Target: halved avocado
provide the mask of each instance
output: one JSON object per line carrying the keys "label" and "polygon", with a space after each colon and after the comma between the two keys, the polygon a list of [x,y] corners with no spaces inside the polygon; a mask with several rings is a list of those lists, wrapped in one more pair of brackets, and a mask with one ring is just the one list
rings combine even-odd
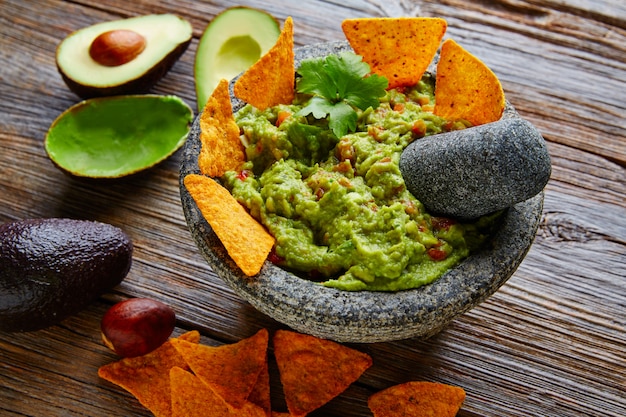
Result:
{"label": "halved avocado", "polygon": [[245,70],[253,64],[275,44],[280,33],[280,23],[269,13],[249,7],[232,7],[221,12],[209,23],[198,44],[195,62],[195,75],[198,110],[202,109],[211,94],[221,79],[230,80]]}
{"label": "halved avocado", "polygon": [[61,114],[52,124],[45,139],[45,151],[57,167],[74,176],[92,178],[116,178],[132,174],[149,168],[164,160],[180,148],[185,141],[193,118],[193,110],[179,98],[175,96],[145,95],[118,96],[94,98],[83,101],[71,107]]}
{"label": "halved avocado", "polygon": [[[189,22],[173,14],[154,14],[96,24],[76,31],[65,38],[57,47],[56,56],[57,67],[65,82],[72,91],[82,98],[139,93],[147,92],[159,79],[165,75],[187,48],[192,38],[192,27]],[[90,56],[90,49],[95,39],[107,32],[124,30],[134,32],[145,40],[145,48],[136,56],[129,61],[120,65],[103,65]]]}

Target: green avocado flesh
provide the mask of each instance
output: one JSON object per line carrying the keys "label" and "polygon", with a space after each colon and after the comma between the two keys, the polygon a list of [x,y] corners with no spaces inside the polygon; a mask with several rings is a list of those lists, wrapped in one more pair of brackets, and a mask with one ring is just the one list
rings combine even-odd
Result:
{"label": "green avocado flesh", "polygon": [[[59,44],[56,54],[57,66],[68,86],[80,96],[85,98],[97,96],[120,94],[132,94],[146,91],[153,84],[164,74],[186,49],[192,38],[192,27],[190,23],[176,15],[168,14],[155,14],[99,23],[73,32]],[[130,30],[142,35],[146,40],[145,49],[131,61],[119,66],[105,66],[94,61],[89,54],[89,49],[94,39],[105,32],[122,29]]]}
{"label": "green avocado flesh", "polygon": [[186,139],[193,116],[193,110],[177,96],[141,95],[119,96],[86,100],[68,109],[55,120],[49,130],[45,142],[45,149],[52,161],[62,169],[76,176],[96,178],[112,178],[124,176],[149,168],[162,161],[179,149]]}
{"label": "green avocado flesh", "polygon": [[215,17],[207,27],[198,45],[195,63],[195,72],[198,109],[202,109],[211,94],[221,79],[230,80],[248,68],[253,64],[274,45],[280,33],[280,25],[270,14],[256,9],[244,7],[235,7],[226,10]]}

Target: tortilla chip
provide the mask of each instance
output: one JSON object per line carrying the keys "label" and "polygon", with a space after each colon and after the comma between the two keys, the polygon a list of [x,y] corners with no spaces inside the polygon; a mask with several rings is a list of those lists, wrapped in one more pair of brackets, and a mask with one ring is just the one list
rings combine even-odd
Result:
{"label": "tortilla chip", "polygon": [[495,74],[481,61],[452,40],[448,39],[443,43],[437,68],[435,94],[435,102],[434,113],[449,120],[465,119],[474,125],[479,125],[496,121],[501,118],[505,105],[505,96],[500,82]]}
{"label": "tortilla chip", "polygon": [[322,406],[343,392],[346,388],[360,377],[364,371],[372,365],[372,360],[369,355],[332,341],[319,338],[286,330],[277,330],[273,338],[274,352],[285,396],[286,406],[293,417],[303,416]]}
{"label": "tortilla chip", "polygon": [[265,417],[264,411],[257,406],[250,403],[246,404],[239,410],[232,410],[224,400],[207,385],[200,380],[197,376],[179,367],[173,367],[170,371],[172,411],[172,417],[204,417],[208,416],[217,417]]}
{"label": "tortilla chip", "polygon": [[240,130],[234,119],[229,93],[227,80],[222,79],[217,86],[208,100],[200,116],[199,120],[201,149],[198,159],[198,164],[201,172],[212,177],[220,177],[228,170],[238,170],[245,161],[245,149],[239,137]]}
{"label": "tortilla chip", "polygon": [[359,55],[370,65],[372,72],[387,78],[389,82],[389,89],[401,86],[415,85],[421,78],[433,59],[447,28],[447,22],[440,18],[414,17],[403,17],[389,18],[365,18],[347,19],[342,22],[342,29],[353,50]]}
{"label": "tortilla chip", "polygon": [[266,417],[271,417],[271,407],[270,384],[269,366],[266,359],[263,367],[251,392],[248,397],[248,401],[256,405],[265,411]]}
{"label": "tortilla chip", "polygon": [[182,334],[176,338],[174,339],[183,340],[192,343],[199,343],[200,339],[200,333],[196,330],[192,330],[194,331],[189,331]]}
{"label": "tortilla chip", "polygon": [[284,25],[275,45],[264,55],[238,78],[234,86],[234,92],[235,96],[261,110],[280,104],[291,104],[295,95],[294,83],[295,79],[293,40],[293,19],[289,17],[285,20]]}
{"label": "tortilla chip", "polygon": [[[240,409],[246,404],[247,400],[254,388],[260,374],[267,364],[268,330],[262,329],[254,335],[236,343],[219,346],[198,345],[184,341],[173,341],[173,345],[182,356],[196,376],[213,390],[227,403],[235,409]],[[259,407],[264,415],[264,411]]]}
{"label": "tortilla chip", "polygon": [[439,383],[418,381],[413,381],[402,384],[396,385],[374,394],[368,400],[368,405],[375,417],[425,416],[448,417],[456,416],[465,398],[465,391],[459,387]]}
{"label": "tortilla chip", "polygon": [[199,342],[199,334],[196,330],[176,338],[170,339],[157,349],[143,356],[122,359],[116,362],[105,365],[99,368],[98,373],[100,377],[117,385],[131,393],[141,404],[152,412],[157,417],[171,417],[170,369],[175,366],[184,369],[189,369],[186,362],[174,347],[173,342],[180,341],[194,345]]}
{"label": "tortilla chip", "polygon": [[231,195],[229,191],[212,179],[203,175],[191,174],[184,177],[184,184],[195,201],[203,216],[211,226],[231,257],[246,275],[253,276],[259,272],[272,248],[275,241],[274,237],[268,233],[264,227],[254,219],[236,199]]}

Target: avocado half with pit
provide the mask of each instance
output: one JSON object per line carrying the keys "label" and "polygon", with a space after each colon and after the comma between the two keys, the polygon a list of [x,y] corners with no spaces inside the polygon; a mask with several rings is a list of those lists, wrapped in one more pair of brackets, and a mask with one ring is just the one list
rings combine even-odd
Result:
{"label": "avocado half with pit", "polygon": [[187,48],[192,38],[192,27],[189,22],[173,14],[154,14],[101,23],[83,28],[72,33],[59,44],[56,51],[56,65],[63,79],[69,88],[81,98],[140,93],[146,92],[161,78],[165,75]]}
{"label": "avocado half with pit", "polygon": [[206,28],[199,42],[196,55],[194,72],[195,76],[198,110],[202,109],[211,94],[221,79],[230,80],[245,70],[253,64],[275,44],[280,33],[280,23],[269,13],[249,7],[234,7],[225,10],[216,16]]}
{"label": "avocado half with pit", "polygon": [[147,95],[130,95],[93,98],[81,102],[64,111],[52,124],[45,139],[45,149],[49,157],[57,167],[74,176],[90,178],[116,178],[126,176],[152,167],[172,155],[185,142],[194,114],[192,109],[181,99],[175,96]]}

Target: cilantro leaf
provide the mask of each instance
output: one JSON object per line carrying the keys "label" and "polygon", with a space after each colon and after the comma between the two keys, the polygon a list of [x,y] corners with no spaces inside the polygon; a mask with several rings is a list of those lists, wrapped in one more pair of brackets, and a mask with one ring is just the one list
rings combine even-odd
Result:
{"label": "cilantro leaf", "polygon": [[329,126],[335,135],[339,138],[345,135],[349,131],[355,131],[358,117],[357,114],[351,106],[345,102],[337,102],[332,108],[329,114]]}
{"label": "cilantro leaf", "polygon": [[323,70],[323,58],[318,58],[316,59],[303,60],[297,72],[302,76],[297,81],[297,91],[301,93],[309,94],[326,98],[333,97],[335,90],[334,83],[329,74]]}
{"label": "cilantro leaf", "polygon": [[330,102],[322,97],[318,96],[314,96],[309,100],[308,104],[297,113],[304,116],[311,114],[317,119],[322,119],[329,115],[333,108],[333,103]]}
{"label": "cilantro leaf", "polygon": [[362,62],[362,57],[351,52],[345,52],[339,55],[330,55],[326,57],[309,59],[302,62],[298,70],[297,92],[313,96],[305,107],[298,112],[299,116],[311,114],[317,119],[328,118],[329,127],[338,138],[350,131],[355,131],[358,116],[355,109],[365,110],[370,107],[376,108],[380,105],[379,98],[384,95],[388,84],[388,79],[371,73],[368,63]]}
{"label": "cilantro leaf", "polygon": [[370,72],[370,66],[361,61],[361,57],[355,54],[349,53],[344,53],[340,56],[334,55],[329,55],[326,59],[324,67],[326,71],[330,73],[330,77],[333,81],[336,88],[337,95],[342,98],[355,89],[362,82],[364,77]]}

